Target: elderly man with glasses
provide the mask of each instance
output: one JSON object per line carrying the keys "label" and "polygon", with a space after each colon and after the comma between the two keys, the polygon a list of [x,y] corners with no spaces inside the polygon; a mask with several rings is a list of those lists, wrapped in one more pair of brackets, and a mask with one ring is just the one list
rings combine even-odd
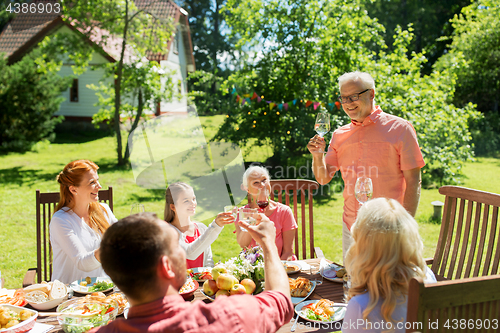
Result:
{"label": "elderly man with glasses", "polygon": [[313,171],[318,182],[323,185],[328,183],[339,169],[344,180],[343,245],[344,259],[347,250],[352,240],[350,230],[354,223],[361,204],[356,200],[354,190],[357,178],[362,176],[371,178],[373,186],[373,197],[385,197],[397,200],[414,216],[418,207],[421,179],[420,170],[425,164],[417,140],[416,132],[410,122],[401,118],[383,112],[379,106],[375,105],[375,83],[370,74],[356,71],[344,74],[339,79],[340,94],[339,99],[345,112],[351,119],[351,123],[343,126],[334,131],[325,157],[322,152],[326,145],[325,140],[317,134],[309,142],[307,146],[313,157]]}

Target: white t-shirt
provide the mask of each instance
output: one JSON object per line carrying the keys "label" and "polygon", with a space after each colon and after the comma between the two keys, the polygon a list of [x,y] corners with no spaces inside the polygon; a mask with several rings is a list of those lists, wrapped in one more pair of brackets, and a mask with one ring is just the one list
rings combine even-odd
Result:
{"label": "white t-shirt", "polygon": [[[374,333],[387,332],[402,333],[406,332],[405,326],[407,313],[407,297],[404,296],[397,300],[397,304],[392,316],[394,323],[387,323],[383,318],[381,311],[381,307],[384,300],[380,299],[375,307],[368,316],[368,323],[363,320],[363,311],[367,308],[369,301],[369,294],[368,292],[355,296],[349,300],[349,301],[342,328],[342,333],[356,333],[360,332],[367,333]],[[437,282],[434,273],[426,266],[426,276],[424,280],[425,283],[433,283]]]}
{"label": "white t-shirt", "polygon": [[[88,276],[93,277],[97,277],[106,276],[99,261],[95,258],[94,253],[99,247],[102,235],[91,229],[80,217],[67,207],[64,207],[54,214],[50,223],[50,240],[53,252],[53,267],[52,280],[56,279],[64,283],[68,284],[76,280],[84,278]],[[107,220],[110,225],[117,220],[107,204],[100,203],[102,207],[106,212]]]}

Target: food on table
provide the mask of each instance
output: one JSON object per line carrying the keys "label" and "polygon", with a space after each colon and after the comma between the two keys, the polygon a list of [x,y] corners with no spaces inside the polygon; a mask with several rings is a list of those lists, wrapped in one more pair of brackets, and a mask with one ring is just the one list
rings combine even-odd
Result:
{"label": "food on table", "polygon": [[302,277],[300,277],[296,279],[289,278],[290,292],[292,297],[305,297],[310,292],[312,287],[312,283],[307,279]]}
{"label": "food on table", "polygon": [[100,281],[99,282],[95,282],[92,286],[91,285],[88,289],[89,292],[97,292],[106,290],[110,289],[114,287],[114,285],[112,282]]}
{"label": "food on table", "polygon": [[24,288],[25,296],[26,300],[31,303],[44,303],[56,299],[64,298],[67,294],[67,289],[64,283],[63,283],[58,280],[55,280],[51,282],[43,282],[39,284],[35,284]]}
{"label": "food on table", "polygon": [[12,310],[7,307],[0,306],[0,331],[14,326],[30,318],[34,313],[28,310],[23,310],[19,312],[19,314]]}
{"label": "food on table", "polygon": [[340,268],[340,269],[336,271],[336,276],[340,278],[342,278],[346,272],[345,268],[341,267],[343,268]]}
{"label": "food on table", "polygon": [[58,312],[70,314],[86,314],[90,316],[86,317],[58,316],[58,319],[64,331],[68,333],[83,333],[95,327],[102,326],[115,319],[117,313],[116,304],[114,301],[110,304],[95,302],[83,303],[71,302],[72,301],[61,304],[58,308]]}
{"label": "food on table", "polygon": [[206,280],[203,285],[203,290],[206,295],[211,296],[215,295],[219,289],[217,286],[216,281],[212,280]]}
{"label": "food on table", "polygon": [[239,283],[238,279],[232,275],[225,273],[221,274],[220,273],[216,280],[217,286],[220,289],[226,290],[230,290],[235,284]]}
{"label": "food on table", "polygon": [[25,306],[28,302],[25,298],[25,293],[23,289],[19,289],[12,295],[14,296],[4,296],[0,297],[0,304],[8,304],[18,306]]}
{"label": "food on table", "polygon": [[239,283],[245,287],[247,295],[248,294],[253,294],[256,288],[256,285],[254,281],[250,279],[246,278],[247,279],[244,279]]}
{"label": "food on table", "polygon": [[242,285],[238,283],[237,282],[230,290],[230,295],[245,294],[247,293],[245,287]]}
{"label": "food on table", "polygon": [[187,292],[192,291],[196,286],[192,279],[187,279],[186,283],[183,285],[179,291],[180,294]]}
{"label": "food on table", "polygon": [[188,271],[188,275],[193,279],[198,281],[203,280],[209,280],[213,279],[212,273],[207,269],[208,270],[200,272],[194,273],[191,268]]}
{"label": "food on table", "polygon": [[227,273],[227,268],[222,264],[217,264],[213,269],[212,267],[212,271],[211,271],[213,279],[216,281],[217,281],[217,279],[220,274],[224,274]]}
{"label": "food on table", "polygon": [[317,302],[309,304],[301,309],[302,315],[312,320],[327,322],[334,320],[333,316],[335,313],[336,309],[334,306],[334,302],[326,299],[322,299]]}
{"label": "food on table", "polygon": [[92,280],[91,277],[87,276],[85,279],[85,281],[87,284],[88,285],[92,284]]}
{"label": "food on table", "polygon": [[83,280],[79,283],[81,286],[87,286],[87,282]]}
{"label": "food on table", "polygon": [[78,299],[75,303],[81,304],[85,303],[94,302],[99,302],[109,304],[114,304],[115,301],[118,305],[118,314],[121,314],[129,304],[126,298],[123,293],[114,293],[107,296],[101,292],[95,292],[86,296]]}

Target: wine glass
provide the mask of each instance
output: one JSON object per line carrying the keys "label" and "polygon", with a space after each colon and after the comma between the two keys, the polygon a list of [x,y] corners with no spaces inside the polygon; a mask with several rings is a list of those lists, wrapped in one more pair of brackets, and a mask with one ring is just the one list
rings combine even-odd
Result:
{"label": "wine glass", "polygon": [[[322,137],[327,133],[330,131],[330,114],[325,112],[321,112],[317,114],[315,125],[315,130],[318,134],[321,138]],[[324,152],[322,151],[317,151],[320,152]]]}
{"label": "wine glass", "polygon": [[145,208],[143,204],[137,203],[133,203],[131,207],[131,211],[130,215],[132,215],[138,213],[145,212]]}
{"label": "wine glass", "polygon": [[355,196],[358,202],[362,205],[368,201],[372,197],[373,193],[373,187],[371,178],[363,176],[357,178],[354,191],[355,191]]}
{"label": "wine glass", "polygon": [[238,208],[238,207],[233,205],[229,205],[224,207],[224,212],[228,212],[232,213],[233,218],[235,219],[237,218]]}
{"label": "wine glass", "polygon": [[[258,212],[258,210],[253,208],[240,208],[239,210],[239,214],[240,220],[245,222],[249,224],[250,225],[254,225],[256,222],[255,216]],[[247,230],[243,228],[240,228],[242,231],[247,232]]]}
{"label": "wine glass", "polygon": [[263,188],[259,191],[259,195],[257,200],[257,204],[259,208],[263,211],[269,204],[269,191],[267,188]]}

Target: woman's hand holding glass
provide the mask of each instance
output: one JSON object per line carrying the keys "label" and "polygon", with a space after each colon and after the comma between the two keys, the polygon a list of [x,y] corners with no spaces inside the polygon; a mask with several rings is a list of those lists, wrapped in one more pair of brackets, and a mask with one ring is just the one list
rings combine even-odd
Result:
{"label": "woman's hand holding glass", "polygon": [[214,221],[219,227],[223,227],[225,225],[229,224],[234,223],[235,219],[235,217],[231,211],[227,212],[222,212],[218,214]]}

